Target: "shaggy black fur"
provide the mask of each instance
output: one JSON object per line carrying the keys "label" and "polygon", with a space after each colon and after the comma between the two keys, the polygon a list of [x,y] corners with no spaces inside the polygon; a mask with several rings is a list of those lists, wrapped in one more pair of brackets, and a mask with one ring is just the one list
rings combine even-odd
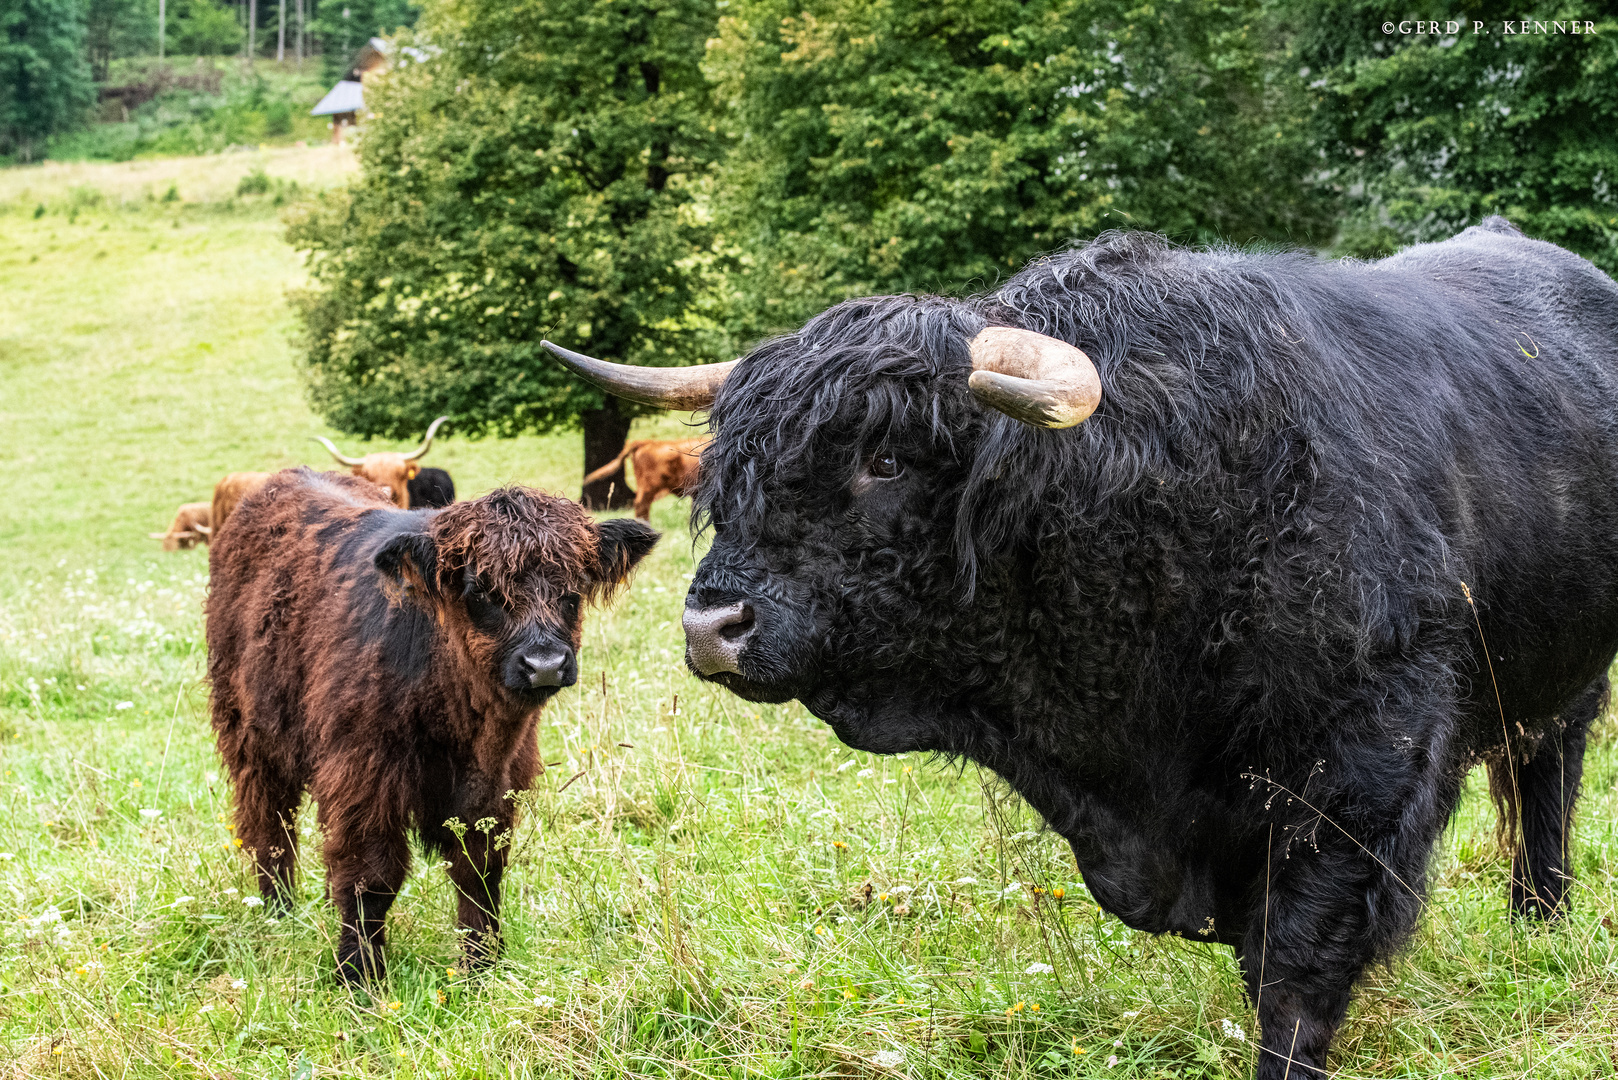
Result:
{"label": "shaggy black fur", "polygon": [[419,509],[445,507],[455,502],[455,491],[452,478],[446,470],[430,467],[422,467],[417,475],[406,480],[411,509]]}
{"label": "shaggy black fur", "polygon": [[[694,513],[716,533],[687,598],[694,607],[749,601],[758,626],[736,673],[713,677],[750,700],[801,699],[850,745],[876,752],[924,750],[970,758],[999,772],[1070,842],[1096,901],[1133,927],[1229,944],[1238,953],[1264,1034],[1259,1077],[1317,1077],[1359,974],[1405,941],[1422,909],[1427,861],[1473,763],[1491,760],[1501,804],[1522,817],[1512,901],[1519,912],[1555,915],[1566,891],[1566,843],[1586,729],[1603,702],[1618,628],[1618,290],[1586,261],[1494,220],[1377,263],[1323,262],[1307,254],[1180,250],[1149,234],[1117,234],[1028,266],[996,293],[971,302],[904,296],[848,301],[749,355],[715,401]],[[1075,430],[1037,431],[977,405],[967,392],[968,340],[987,323],[1025,327],[1078,345],[1097,363],[1104,389],[1099,411]]]}

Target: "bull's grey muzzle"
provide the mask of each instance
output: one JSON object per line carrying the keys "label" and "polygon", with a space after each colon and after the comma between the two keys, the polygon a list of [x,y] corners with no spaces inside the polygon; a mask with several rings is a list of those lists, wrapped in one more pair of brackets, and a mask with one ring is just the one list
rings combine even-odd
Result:
{"label": "bull's grey muzzle", "polygon": [[702,608],[686,607],[682,620],[690,663],[699,674],[709,676],[723,672],[740,674],[739,657],[756,632],[756,621],[751,605],[742,601],[720,607]]}

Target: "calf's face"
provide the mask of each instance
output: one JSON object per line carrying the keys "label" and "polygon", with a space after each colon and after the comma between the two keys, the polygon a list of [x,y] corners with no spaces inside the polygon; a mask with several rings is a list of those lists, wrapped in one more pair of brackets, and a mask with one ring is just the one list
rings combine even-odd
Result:
{"label": "calf's face", "polygon": [[638,521],[624,518],[597,523],[575,503],[526,489],[509,488],[412,519],[380,548],[374,560],[378,570],[399,590],[400,600],[429,606],[452,652],[480,684],[517,701],[536,705],[576,682],[584,603],[615,591],[656,542],[658,533]]}

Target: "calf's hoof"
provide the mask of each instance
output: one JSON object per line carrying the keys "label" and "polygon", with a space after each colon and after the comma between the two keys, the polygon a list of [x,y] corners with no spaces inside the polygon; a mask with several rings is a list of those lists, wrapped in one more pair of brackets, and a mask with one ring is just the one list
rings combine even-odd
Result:
{"label": "calf's hoof", "polygon": [[343,949],[338,956],[337,974],[340,982],[352,986],[358,986],[383,980],[386,972],[385,957],[380,949],[366,950],[357,949]]}

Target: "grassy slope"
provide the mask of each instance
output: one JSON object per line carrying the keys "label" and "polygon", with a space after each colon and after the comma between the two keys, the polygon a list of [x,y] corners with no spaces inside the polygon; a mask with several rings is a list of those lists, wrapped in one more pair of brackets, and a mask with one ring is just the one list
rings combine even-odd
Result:
{"label": "grassy slope", "polygon": [[[0,518],[0,802],[0,1060],[15,1055],[22,1075],[208,1076],[779,1075],[1242,1076],[1252,1069],[1251,1022],[1226,950],[1136,934],[1095,912],[1061,843],[973,771],[848,753],[799,707],[756,708],[697,684],[681,669],[678,612],[693,559],[677,500],[655,508],[667,538],[615,610],[591,615],[581,685],[553,703],[541,728],[547,772],[518,834],[507,907],[508,954],[488,980],[458,973],[447,882],[430,866],[413,875],[392,917],[392,977],[375,999],[335,987],[330,976],[333,914],[320,900],[318,838],[307,819],[301,907],[277,922],[243,902],[252,891],[207,733],[199,620],[206,552],[163,554],[144,536],[224,471],[323,461],[292,363],[282,292],[300,273],[266,201],[148,203],[135,167],[163,168],[189,198],[225,199],[253,160],[243,154],[195,161],[0,173],[0,467],[10,487]],[[1611,1076],[1618,1057],[1618,953],[1613,936],[1618,760],[1610,734],[1591,755],[1576,916],[1556,933],[1515,929],[1503,916],[1504,873],[1477,793],[1444,843],[1430,913],[1409,956],[1370,977],[1340,1041],[1337,1064],[1346,1076]],[[431,452],[469,496],[511,479],[570,491],[580,470],[576,435],[475,443],[448,437]],[[267,167],[338,181],[347,159],[313,150],[266,155]],[[66,195],[63,181],[109,193],[106,201]]]}

